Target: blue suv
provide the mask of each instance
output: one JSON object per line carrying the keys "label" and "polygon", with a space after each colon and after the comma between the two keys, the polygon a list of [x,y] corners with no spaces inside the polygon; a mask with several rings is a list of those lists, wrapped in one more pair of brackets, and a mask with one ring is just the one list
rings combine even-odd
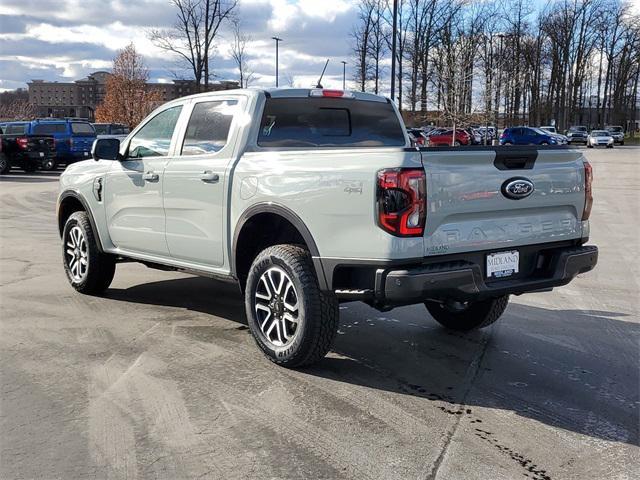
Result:
{"label": "blue suv", "polygon": [[559,143],[557,137],[550,133],[541,129],[530,127],[512,127],[504,130],[499,139],[500,145],[558,145]]}
{"label": "blue suv", "polygon": [[90,158],[90,154],[93,143],[96,138],[96,133],[94,128],[89,121],[72,119],[52,119],[42,119],[29,122],[12,122],[7,125],[17,124],[24,125],[24,134],[37,135],[45,135],[54,137],[56,156],[41,166],[46,170],[55,169],[59,163],[68,164],[81,160]]}

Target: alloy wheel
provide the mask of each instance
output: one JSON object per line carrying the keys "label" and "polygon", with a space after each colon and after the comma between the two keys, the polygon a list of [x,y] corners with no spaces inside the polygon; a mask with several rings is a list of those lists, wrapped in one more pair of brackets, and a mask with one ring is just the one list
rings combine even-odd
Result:
{"label": "alloy wheel", "polygon": [[72,279],[76,282],[80,282],[86,277],[88,268],[88,247],[84,233],[80,227],[76,225],[69,230],[66,242],[66,246],[65,250],[67,262]]}
{"label": "alloy wheel", "polygon": [[254,296],[256,318],[261,334],[266,341],[277,347],[283,347],[291,344],[299,333],[302,319],[299,313],[299,303],[297,291],[290,277],[282,268],[273,266],[264,272],[257,283]]}

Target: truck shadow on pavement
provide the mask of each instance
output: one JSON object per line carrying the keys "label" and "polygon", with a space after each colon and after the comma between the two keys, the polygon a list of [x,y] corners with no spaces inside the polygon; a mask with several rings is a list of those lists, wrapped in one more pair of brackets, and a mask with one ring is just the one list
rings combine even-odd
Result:
{"label": "truck shadow on pavement", "polygon": [[[300,370],[300,375],[323,378],[351,385],[364,395],[372,394],[366,389],[374,389],[383,395],[399,393],[427,401],[446,414],[468,419],[476,428],[479,437],[492,442],[486,418],[496,410],[509,411],[552,427],[560,428],[599,440],[639,445],[640,384],[637,364],[640,327],[634,319],[622,313],[571,309],[550,309],[512,303],[502,319],[489,329],[465,334],[446,331],[430,318],[423,306],[404,307],[383,314],[359,302],[341,305],[340,329],[331,354],[317,365]],[[203,313],[246,325],[243,297],[236,286],[194,277],[143,284],[125,289],[109,289],[105,297],[114,300],[152,305],[176,307]],[[215,343],[216,335],[204,335],[198,339]]]}

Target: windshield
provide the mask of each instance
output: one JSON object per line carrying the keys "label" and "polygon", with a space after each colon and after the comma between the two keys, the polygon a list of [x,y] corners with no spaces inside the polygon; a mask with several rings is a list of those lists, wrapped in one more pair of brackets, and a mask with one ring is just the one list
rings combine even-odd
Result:
{"label": "windshield", "polygon": [[580,132],[586,132],[587,130],[587,128],[583,126],[574,126],[570,127],[569,131]]}
{"label": "windshield", "polygon": [[101,135],[105,135],[109,133],[109,125],[107,124],[93,124],[96,134]]}
{"label": "windshield", "polygon": [[611,126],[613,127],[609,127],[606,129],[610,132],[616,133],[620,133],[624,131],[623,130],[622,127],[618,126]]}
{"label": "windshield", "polygon": [[593,131],[591,132],[591,136],[608,136],[610,135],[609,132],[601,130],[599,131]]}

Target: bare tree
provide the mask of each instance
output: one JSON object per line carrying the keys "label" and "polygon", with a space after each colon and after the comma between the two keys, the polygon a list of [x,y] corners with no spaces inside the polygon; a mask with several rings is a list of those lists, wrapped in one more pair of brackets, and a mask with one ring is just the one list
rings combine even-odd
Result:
{"label": "bare tree", "polygon": [[381,63],[386,51],[386,43],[387,32],[385,28],[386,23],[383,17],[385,9],[385,3],[381,0],[371,0],[372,10],[372,31],[369,38],[370,42],[369,49],[373,64],[373,71],[374,93],[377,94],[379,93],[382,70]]}
{"label": "bare tree", "polygon": [[35,108],[27,99],[21,98],[15,98],[8,102],[0,105],[0,120],[30,120],[34,118],[36,114]]}
{"label": "bare tree", "polygon": [[368,82],[374,78],[372,74],[373,70],[371,55],[371,40],[373,36],[374,26],[374,15],[376,3],[375,0],[363,0],[359,5],[358,16],[357,23],[352,31],[351,36],[354,42],[353,51],[355,58],[354,80],[362,92],[366,91]]}
{"label": "bare tree", "polygon": [[247,56],[247,45],[252,39],[242,31],[240,23],[238,19],[234,19],[232,23],[233,35],[233,41],[231,47],[231,55],[235,62],[239,72],[239,83],[241,88],[247,88],[253,76],[253,72],[249,68]]}
{"label": "bare tree", "polygon": [[210,61],[215,49],[216,38],[223,23],[229,20],[237,4],[237,0],[171,0],[172,5],[177,9],[177,19],[173,29],[155,30],[150,31],[150,39],[158,47],[177,56],[191,69],[197,86],[203,85],[206,91],[212,76],[210,69]]}

